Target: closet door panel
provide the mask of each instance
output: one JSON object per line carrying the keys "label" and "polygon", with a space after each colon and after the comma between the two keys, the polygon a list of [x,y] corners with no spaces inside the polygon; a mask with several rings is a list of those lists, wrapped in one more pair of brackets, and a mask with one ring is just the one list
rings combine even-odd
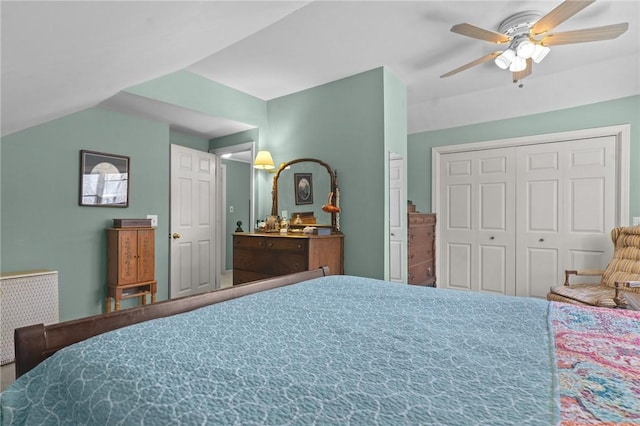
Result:
{"label": "closet door panel", "polygon": [[515,247],[514,193],[513,178],[515,171],[514,153],[512,149],[478,151],[443,155],[441,161],[441,182],[443,182],[441,220],[441,228],[445,236],[441,238],[444,256],[444,269],[439,275],[439,282],[444,287],[508,294],[515,294],[515,269],[514,265]]}

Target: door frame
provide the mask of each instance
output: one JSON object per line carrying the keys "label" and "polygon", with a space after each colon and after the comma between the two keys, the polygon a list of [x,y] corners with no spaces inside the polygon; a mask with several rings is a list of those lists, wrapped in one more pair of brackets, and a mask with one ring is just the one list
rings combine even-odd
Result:
{"label": "door frame", "polygon": [[[222,259],[226,254],[226,187],[222,174],[216,174],[215,182],[217,193],[215,200],[214,212],[222,212],[225,214],[217,214],[216,221],[216,229],[224,231],[215,233],[214,237],[216,246],[218,249],[218,256],[216,256],[216,262],[218,273],[216,280],[217,289],[220,285],[220,274],[226,269],[222,269]],[[249,151],[251,155],[249,187],[250,195],[250,217],[246,228],[250,233],[255,222],[255,170],[253,167],[252,162],[255,157],[255,141],[249,141],[249,142],[218,148],[209,149],[209,152],[215,156],[216,170],[221,172],[222,160],[222,155],[225,154]]]}
{"label": "door frame", "polygon": [[[629,226],[629,182],[630,166],[629,162],[630,142],[630,124],[619,125],[560,132],[496,140],[432,147],[432,195],[431,200],[432,212],[439,214],[441,193],[440,186],[440,167],[441,155],[446,154],[500,148],[514,147],[526,145],[538,145],[547,143],[570,142],[575,140],[599,137],[613,136],[616,141],[616,226]],[[439,228],[444,221],[436,220],[436,235],[442,235],[443,230]],[[436,271],[440,270],[442,256],[436,256]],[[436,254],[441,251],[440,239],[436,238]]]}

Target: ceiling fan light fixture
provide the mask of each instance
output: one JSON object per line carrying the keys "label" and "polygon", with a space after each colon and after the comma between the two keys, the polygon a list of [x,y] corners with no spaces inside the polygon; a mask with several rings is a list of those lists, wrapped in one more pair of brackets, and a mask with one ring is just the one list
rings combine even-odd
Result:
{"label": "ceiling fan light fixture", "polygon": [[516,53],[518,57],[525,59],[527,59],[531,57],[535,51],[536,45],[529,40],[522,40],[524,41],[520,42],[516,48]]}
{"label": "ceiling fan light fixture", "polygon": [[515,56],[509,68],[510,72],[518,72],[522,71],[526,69],[526,59],[524,59],[518,56]]}
{"label": "ceiling fan light fixture", "polygon": [[534,45],[534,50],[531,56],[531,57],[535,63],[540,63],[547,55],[550,51],[550,48],[539,44]]}
{"label": "ceiling fan light fixture", "polygon": [[516,56],[515,52],[511,49],[507,49],[501,53],[494,61],[499,68],[503,69],[507,69],[512,63],[516,57]]}

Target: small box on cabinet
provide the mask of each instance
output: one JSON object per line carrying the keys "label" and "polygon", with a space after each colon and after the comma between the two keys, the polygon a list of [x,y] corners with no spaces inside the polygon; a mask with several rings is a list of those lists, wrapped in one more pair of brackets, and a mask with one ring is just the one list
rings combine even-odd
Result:
{"label": "small box on cabinet", "polygon": [[152,219],[113,219],[113,227],[116,228],[139,227],[152,227]]}

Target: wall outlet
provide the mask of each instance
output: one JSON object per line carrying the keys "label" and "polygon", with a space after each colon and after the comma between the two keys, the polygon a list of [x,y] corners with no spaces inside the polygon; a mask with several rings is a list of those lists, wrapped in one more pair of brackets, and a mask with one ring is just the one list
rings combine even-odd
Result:
{"label": "wall outlet", "polygon": [[151,226],[153,227],[157,227],[158,225],[158,215],[147,215],[146,217],[147,219],[151,219]]}
{"label": "wall outlet", "polygon": [[640,225],[640,217],[634,217],[633,216],[632,221],[633,226],[637,226]]}

